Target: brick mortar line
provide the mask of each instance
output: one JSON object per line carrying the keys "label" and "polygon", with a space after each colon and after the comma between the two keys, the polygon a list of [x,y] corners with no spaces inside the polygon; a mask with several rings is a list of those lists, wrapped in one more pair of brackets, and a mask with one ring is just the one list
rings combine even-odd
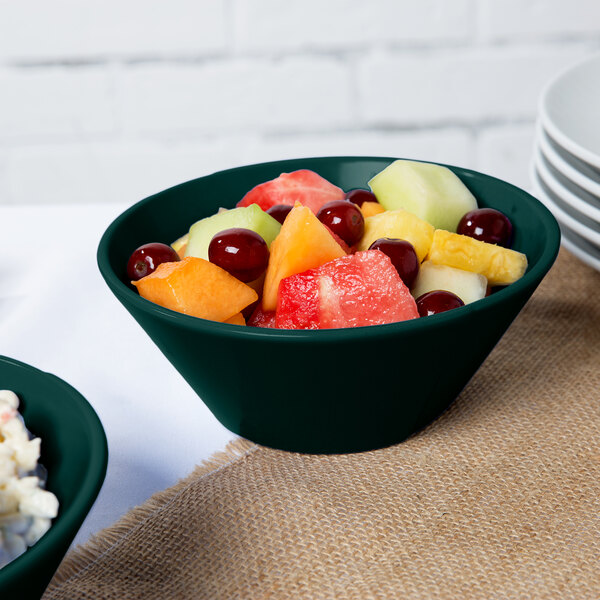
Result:
{"label": "brick mortar line", "polygon": [[[533,38],[527,39],[523,36],[490,41],[469,40],[467,43],[460,41],[453,43],[446,40],[439,42],[432,41],[420,43],[389,43],[375,44],[367,42],[358,46],[336,49],[305,48],[256,51],[248,50],[242,53],[222,52],[195,54],[147,54],[139,56],[133,55],[101,55],[84,58],[67,57],[43,60],[29,59],[0,60],[0,67],[20,69],[63,67],[72,68],[117,64],[123,66],[154,65],[195,65],[200,66],[252,61],[277,64],[289,59],[337,59],[343,63],[347,60],[351,63],[352,59],[379,58],[433,58],[450,50],[458,52],[472,50],[476,51],[506,49],[516,53],[521,49],[530,52],[536,50],[550,50],[565,46],[599,48],[600,44],[600,26],[598,34],[574,35],[563,35],[552,38]],[[368,54],[362,54],[367,49]]]}
{"label": "brick mortar line", "polygon": [[311,130],[307,129],[271,131],[249,130],[239,135],[228,132],[205,134],[197,132],[163,134],[156,132],[129,134],[123,131],[119,131],[112,134],[91,133],[86,135],[84,140],[80,135],[61,134],[42,136],[22,136],[11,139],[0,137],[0,150],[20,149],[44,146],[59,146],[64,147],[73,146],[127,144],[143,143],[175,147],[190,144],[209,144],[217,142],[262,141],[268,143],[293,140],[306,141],[326,135],[345,135],[378,134],[387,135],[454,132],[467,133],[475,140],[483,133],[490,130],[534,126],[535,117],[518,119],[493,119],[476,122],[445,121],[438,124],[429,124],[398,126],[378,126],[354,128],[317,129]]}

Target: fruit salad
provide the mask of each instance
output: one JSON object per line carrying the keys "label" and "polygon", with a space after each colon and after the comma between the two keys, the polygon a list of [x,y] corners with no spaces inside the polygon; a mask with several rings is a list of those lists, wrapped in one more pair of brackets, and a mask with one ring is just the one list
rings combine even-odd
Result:
{"label": "fruit salad", "polygon": [[40,454],[40,439],[31,437],[18,411],[19,401],[15,392],[0,389],[0,568],[12,561],[40,539],[50,527],[51,521],[58,514],[58,500],[52,493],[43,489],[45,484],[45,471],[38,461]]}
{"label": "fruit salad", "polygon": [[527,268],[527,256],[510,248],[514,229],[508,217],[497,210],[478,207],[476,198],[451,170],[439,165],[398,159],[368,181],[369,189],[343,190],[311,170],[297,170],[260,184],[248,191],[232,210],[220,209],[218,213],[193,223],[188,232],[170,244],[153,241],[134,250],[127,265],[127,275],[141,296],[161,306],[189,315],[230,324],[285,329],[327,329],[385,324],[429,316],[481,300],[498,286],[507,286],[523,276]]}

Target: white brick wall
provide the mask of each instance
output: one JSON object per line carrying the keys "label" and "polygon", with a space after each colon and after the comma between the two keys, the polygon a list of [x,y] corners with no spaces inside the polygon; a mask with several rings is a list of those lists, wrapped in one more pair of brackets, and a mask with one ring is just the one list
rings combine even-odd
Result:
{"label": "white brick wall", "polygon": [[454,121],[475,125],[490,120],[535,119],[538,95],[545,82],[558,70],[581,56],[583,50],[578,46],[560,49],[532,47],[512,47],[506,48],[482,48],[475,52],[472,48],[440,51],[425,55],[400,56],[394,55],[370,57],[359,63],[359,94],[366,121],[371,124],[410,126],[415,123],[423,126]]}
{"label": "white brick wall", "polygon": [[479,169],[528,188],[528,168],[539,94],[546,81],[565,66],[600,49],[600,3],[596,0],[377,0],[170,0],[0,0],[0,203],[132,202],[166,187],[218,169],[265,160],[315,155],[383,155],[427,159]]}
{"label": "white brick wall", "polygon": [[224,0],[83,0],[0,0],[0,58],[13,61],[77,61],[89,59],[99,60],[111,57],[146,58],[159,59],[164,56],[217,54],[227,49],[230,26],[226,19],[228,3]]}
{"label": "white brick wall", "polygon": [[232,132],[316,130],[350,126],[352,122],[352,91],[349,69],[341,60],[325,57],[289,58],[276,61],[257,59],[212,61],[207,64],[169,64],[134,66],[120,69],[117,83],[121,97],[118,105],[124,131],[135,134],[158,133],[170,134]]}
{"label": "white brick wall", "polygon": [[354,0],[266,0],[238,0],[235,28],[238,51],[261,51],[279,52],[283,51],[364,49],[383,44],[436,44],[452,41],[466,41],[470,33],[470,0],[375,0],[361,2]]}
{"label": "white brick wall", "polygon": [[81,137],[97,134],[116,134],[116,126],[111,78],[106,68],[100,66],[78,67],[51,66],[46,67],[16,68],[12,67],[0,69],[0,142],[15,143],[46,138],[50,136],[62,137],[72,136]]}
{"label": "white brick wall", "polygon": [[530,39],[531,38],[560,40],[568,37],[589,36],[598,37],[600,18],[600,6],[597,0],[481,0],[479,29],[483,39],[490,40]]}

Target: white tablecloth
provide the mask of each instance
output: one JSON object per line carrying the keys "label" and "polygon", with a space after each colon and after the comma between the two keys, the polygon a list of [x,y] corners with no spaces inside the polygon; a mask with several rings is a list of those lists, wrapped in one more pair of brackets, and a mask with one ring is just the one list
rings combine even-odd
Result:
{"label": "white tablecloth", "polygon": [[74,542],[81,543],[156,492],[170,486],[234,437],[218,422],[108,289],[97,268],[96,251],[100,237],[107,226],[127,206],[105,205],[24,207],[0,206],[0,354],[14,358],[55,374],[74,386],[94,407],[105,427],[109,448],[109,462],[104,487]]}

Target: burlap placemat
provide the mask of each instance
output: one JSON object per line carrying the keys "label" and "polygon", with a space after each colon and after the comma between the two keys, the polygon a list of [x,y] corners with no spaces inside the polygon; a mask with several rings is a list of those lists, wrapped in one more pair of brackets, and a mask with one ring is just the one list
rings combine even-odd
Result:
{"label": "burlap placemat", "polygon": [[[45,595],[44,600],[127,599],[409,599],[600,598],[600,275],[563,251],[553,270],[486,362],[452,407],[429,427],[400,445],[377,451],[343,456],[311,456],[275,451],[240,440],[171,489],[158,494],[67,557]],[[444,360],[434,355],[423,360]]]}

